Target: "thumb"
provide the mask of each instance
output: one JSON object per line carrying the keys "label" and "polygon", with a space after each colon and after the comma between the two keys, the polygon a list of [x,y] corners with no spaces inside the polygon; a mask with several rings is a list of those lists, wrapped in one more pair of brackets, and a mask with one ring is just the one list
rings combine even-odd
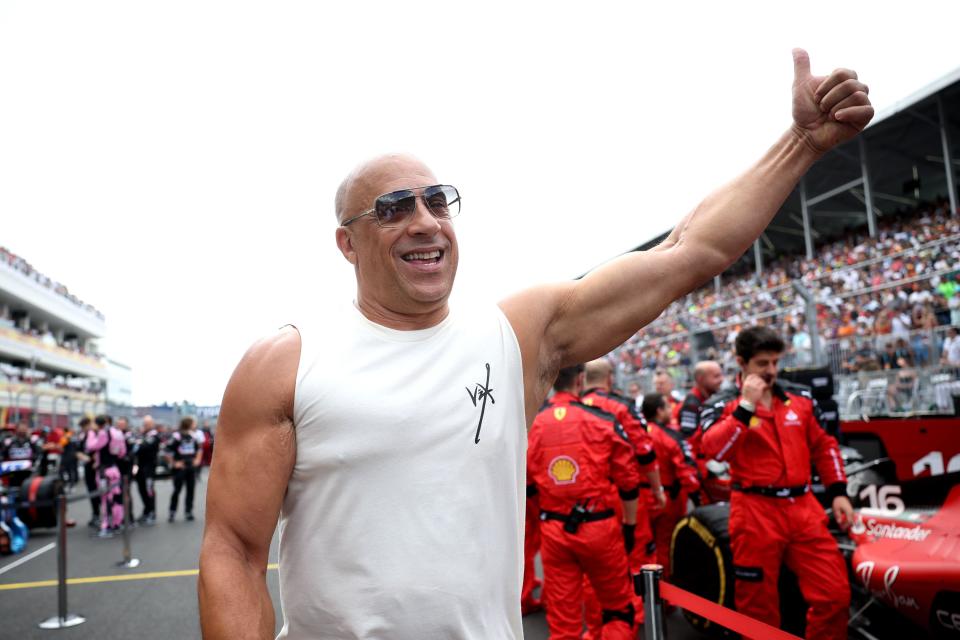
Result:
{"label": "thumb", "polygon": [[808,53],[804,49],[798,48],[794,48],[792,51],[794,66],[795,82],[801,81],[811,76],[810,67],[810,62]]}

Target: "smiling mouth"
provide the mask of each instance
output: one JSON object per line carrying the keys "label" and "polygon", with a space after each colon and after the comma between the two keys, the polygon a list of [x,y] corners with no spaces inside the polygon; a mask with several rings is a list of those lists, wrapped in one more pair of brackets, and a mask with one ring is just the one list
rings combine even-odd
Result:
{"label": "smiling mouth", "polygon": [[433,251],[410,252],[401,256],[402,260],[409,263],[424,265],[438,264],[442,259],[445,252],[441,250],[431,250]]}

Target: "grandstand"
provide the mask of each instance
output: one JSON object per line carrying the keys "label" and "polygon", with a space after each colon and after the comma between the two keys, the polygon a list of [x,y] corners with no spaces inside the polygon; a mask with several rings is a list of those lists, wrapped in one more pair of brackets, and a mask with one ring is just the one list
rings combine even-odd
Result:
{"label": "grandstand", "polygon": [[[951,327],[960,327],[960,212],[957,193],[960,151],[960,68],[880,113],[864,134],[827,154],[809,170],[752,249],[723,274],[671,305],[661,316],[615,351],[620,385],[636,380],[646,392],[652,388],[652,373],[666,368],[680,384],[688,384],[691,365],[701,358],[718,359],[730,373],[736,368],[731,346],[742,326],[765,324],[780,330],[789,344],[784,366],[830,368],[842,416],[954,413],[953,395],[960,395],[960,347],[952,350]],[[666,232],[633,249],[645,251],[666,237]]]}
{"label": "grandstand", "polygon": [[97,341],[106,334],[105,318],[100,311],[71,294],[67,287],[41,273],[22,257],[0,246],[0,428],[26,419],[34,427],[66,427],[75,415],[102,413],[111,405],[130,405],[130,369],[125,365],[107,359],[100,352]]}

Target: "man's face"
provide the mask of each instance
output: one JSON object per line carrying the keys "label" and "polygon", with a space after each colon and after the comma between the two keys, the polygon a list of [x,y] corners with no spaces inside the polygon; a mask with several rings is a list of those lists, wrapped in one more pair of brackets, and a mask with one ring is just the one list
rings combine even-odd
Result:
{"label": "man's face", "polygon": [[663,395],[669,395],[673,388],[673,383],[672,378],[668,375],[664,374],[655,376],[654,384],[656,392]]}
{"label": "man's face", "polygon": [[[420,196],[419,188],[439,184],[429,169],[414,159],[401,156],[380,159],[373,162],[351,188],[346,199],[345,219],[372,208],[378,195],[409,188],[418,194],[415,214],[405,226],[394,228],[381,228],[373,215],[361,218],[347,226],[336,229],[338,246],[345,257],[354,265],[358,283],[358,301],[363,305],[372,305],[397,314],[420,314],[435,310],[445,304],[453,285],[458,263],[458,245],[451,220],[439,220],[430,213]],[[428,254],[439,250],[439,259],[418,259],[415,254]]]}
{"label": "man's face", "polygon": [[142,432],[148,432],[154,428],[154,421],[151,416],[147,416],[143,419],[142,428]]}
{"label": "man's face", "polygon": [[128,430],[128,422],[126,418],[118,418],[117,423],[116,421],[116,426],[120,431],[125,432]]}
{"label": "man's face", "polygon": [[769,388],[775,382],[777,375],[779,360],[782,354],[778,352],[768,351],[762,351],[757,353],[746,363],[738,355],[737,360],[742,370],[742,377],[745,378],[751,374],[755,374],[763,378]]}
{"label": "man's face", "polygon": [[713,364],[704,370],[698,382],[703,389],[710,395],[716,393],[722,385],[723,381],[723,373],[721,368],[718,364]]}
{"label": "man's face", "polygon": [[22,422],[17,425],[16,433],[19,437],[24,438],[28,437],[30,432],[28,423]]}
{"label": "man's face", "polygon": [[628,387],[628,392],[629,396],[633,398],[637,398],[640,394],[640,389],[638,384],[634,383],[630,383]]}

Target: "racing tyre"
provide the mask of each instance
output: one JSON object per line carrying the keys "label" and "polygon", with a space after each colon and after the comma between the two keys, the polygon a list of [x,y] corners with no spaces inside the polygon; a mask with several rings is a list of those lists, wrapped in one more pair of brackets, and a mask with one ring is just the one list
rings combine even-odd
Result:
{"label": "racing tyre", "polygon": [[[670,551],[671,582],[680,588],[727,607],[734,608],[732,561],[728,531],[729,505],[725,503],[717,503],[696,508],[687,516],[679,521],[673,532]],[[733,633],[685,609],[683,614],[693,627],[712,637],[737,637]]]}
{"label": "racing tyre", "polygon": [[42,528],[52,528],[57,526],[57,509],[55,501],[62,491],[62,482],[57,476],[32,476],[21,484],[19,495],[20,501],[41,502],[39,506],[30,506],[18,509],[17,515],[29,529]]}

